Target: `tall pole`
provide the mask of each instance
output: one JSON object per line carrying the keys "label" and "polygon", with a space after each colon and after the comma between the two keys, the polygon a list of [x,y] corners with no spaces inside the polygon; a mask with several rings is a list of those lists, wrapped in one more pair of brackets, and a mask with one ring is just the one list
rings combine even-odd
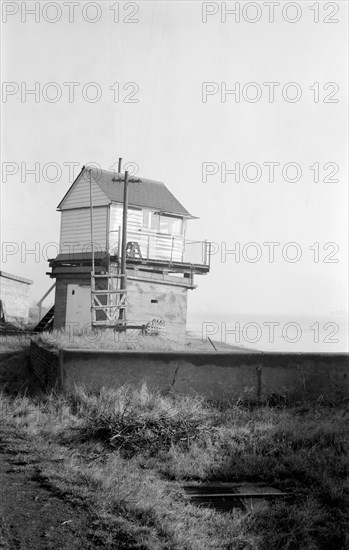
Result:
{"label": "tall pole", "polygon": [[118,173],[120,174],[121,172],[121,168],[122,158],[119,157],[118,164]]}
{"label": "tall pole", "polygon": [[93,217],[93,207],[92,186],[92,182],[91,169],[89,169],[89,173],[90,193],[90,216],[91,236],[91,243],[92,263],[92,274],[94,275],[95,271],[95,267],[94,248],[94,238]]}
{"label": "tall pole", "polygon": [[94,301],[95,279],[95,269],[94,246],[94,239],[93,216],[93,205],[92,184],[92,180],[91,169],[89,169],[89,173],[90,195],[90,215],[91,237],[91,247],[92,261],[91,284],[91,326],[93,326],[94,318]]}
{"label": "tall pole", "polygon": [[127,233],[127,224],[128,202],[128,171],[125,172],[124,186],[123,209],[123,218],[122,233],[121,256],[121,289],[126,289],[126,255]]}

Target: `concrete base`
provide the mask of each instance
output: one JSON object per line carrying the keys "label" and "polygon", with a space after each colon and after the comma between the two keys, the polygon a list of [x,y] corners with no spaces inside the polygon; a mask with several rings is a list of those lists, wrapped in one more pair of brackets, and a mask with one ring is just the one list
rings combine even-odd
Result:
{"label": "concrete base", "polygon": [[234,402],[239,399],[261,402],[265,401],[273,394],[284,397],[287,402],[313,400],[323,397],[331,401],[336,402],[349,397],[349,367],[347,354],[281,353],[228,353],[146,352],[117,352],[69,349],[60,351],[60,372],[63,388],[67,390],[73,390],[76,384],[84,384],[90,387],[119,387],[125,384],[130,384],[140,387],[143,382],[147,382],[148,387],[185,394],[199,394],[213,400]]}

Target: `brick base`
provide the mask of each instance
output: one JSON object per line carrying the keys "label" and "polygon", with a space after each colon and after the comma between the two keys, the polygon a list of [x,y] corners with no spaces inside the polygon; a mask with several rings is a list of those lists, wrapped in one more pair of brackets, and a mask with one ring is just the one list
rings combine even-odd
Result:
{"label": "brick base", "polygon": [[50,350],[44,347],[43,344],[38,344],[37,342],[31,341],[30,350],[30,368],[45,387],[60,387],[60,381],[59,358],[58,351],[54,350]]}

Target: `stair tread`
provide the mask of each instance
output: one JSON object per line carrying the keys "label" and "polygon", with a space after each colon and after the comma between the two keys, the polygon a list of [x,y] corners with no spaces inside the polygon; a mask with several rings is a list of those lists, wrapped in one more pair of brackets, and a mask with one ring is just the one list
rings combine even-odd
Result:
{"label": "stair tread", "polygon": [[54,314],[54,306],[52,306],[37,324],[34,329],[34,332],[40,332],[51,325],[53,320]]}

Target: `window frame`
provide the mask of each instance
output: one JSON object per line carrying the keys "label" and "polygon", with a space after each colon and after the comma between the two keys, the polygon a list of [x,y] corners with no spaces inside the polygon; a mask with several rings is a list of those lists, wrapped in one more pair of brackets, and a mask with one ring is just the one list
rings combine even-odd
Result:
{"label": "window frame", "polygon": [[[150,232],[159,234],[160,235],[164,235],[180,237],[184,237],[184,219],[180,217],[176,216],[172,216],[168,214],[162,214],[153,210],[147,209],[143,209],[142,220],[142,229]],[[180,228],[179,232],[167,231],[161,230],[161,218],[167,218],[170,220],[175,220],[175,222],[180,222]],[[158,223],[156,228],[152,227],[152,220],[154,216],[157,216]],[[147,216],[147,224],[145,224],[145,216]]]}

